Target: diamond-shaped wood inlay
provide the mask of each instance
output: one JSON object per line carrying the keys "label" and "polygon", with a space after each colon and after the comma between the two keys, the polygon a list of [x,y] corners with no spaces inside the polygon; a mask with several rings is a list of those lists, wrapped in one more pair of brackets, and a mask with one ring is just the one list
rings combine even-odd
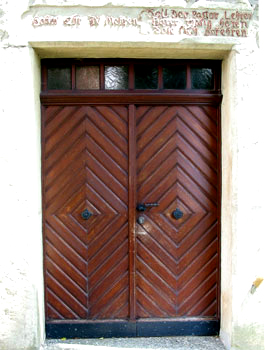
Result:
{"label": "diamond-shaped wood inlay", "polygon": [[[219,176],[217,108],[209,105],[100,105],[50,106],[44,108],[43,190],[44,202],[46,305],[47,320],[81,320],[128,319],[135,302],[136,318],[216,317],[218,311],[219,265],[218,216]],[[136,199],[138,203],[159,202],[159,207],[149,208],[141,214],[145,219],[144,224],[136,224],[136,232],[129,232],[129,216],[136,208],[128,208],[129,174],[136,163]],[[135,135],[135,159],[129,159],[129,148],[128,135]],[[176,221],[172,214],[178,208],[184,215]],[[80,214],[86,209],[93,214],[85,221]],[[135,234],[136,244],[131,251],[132,238]],[[135,131],[130,132],[134,124],[130,118],[135,118]],[[135,253],[136,270],[131,259]]]}

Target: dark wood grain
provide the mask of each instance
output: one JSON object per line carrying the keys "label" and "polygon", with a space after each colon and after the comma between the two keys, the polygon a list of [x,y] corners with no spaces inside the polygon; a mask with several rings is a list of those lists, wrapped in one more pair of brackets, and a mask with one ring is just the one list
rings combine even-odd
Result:
{"label": "dark wood grain", "polygon": [[[126,318],[129,312],[128,260],[128,143],[127,139],[128,127],[128,108],[120,107],[115,111],[109,106],[90,106],[84,107],[71,106],[62,108],[48,107],[43,110],[44,135],[43,166],[45,215],[44,219],[45,233],[45,257],[47,319],[65,319],[113,318],[116,313]],[[81,213],[86,208],[94,215],[87,221],[82,219]]]}
{"label": "dark wood grain", "polygon": [[135,320],[136,316],[136,283],[135,278],[136,262],[136,240],[135,236],[136,214],[136,175],[136,128],[135,109],[134,105],[130,105],[129,108],[129,223],[128,221],[129,229],[129,280],[130,302],[130,320]]}
{"label": "dark wood grain", "polygon": [[[120,320],[132,325],[143,322],[143,334],[152,334],[152,325],[162,319],[168,322],[187,318],[200,323],[202,319],[219,321],[220,268],[220,233],[221,171],[220,154],[221,150],[220,119],[220,72],[217,64],[213,64],[215,79],[214,91],[191,91],[189,82],[186,91],[162,91],[162,68],[159,64],[159,91],[134,91],[133,62],[129,63],[130,91],[74,91],[75,61],[72,65],[72,91],[47,91],[47,66],[42,69],[42,145],[44,258],[46,317],[47,322],[65,323],[69,321],[84,325],[99,321],[107,326]],[[148,209],[141,214],[145,219],[144,225],[137,224],[139,214],[136,210],[136,202],[158,202],[160,206]],[[104,59],[100,64],[101,89],[104,89]],[[175,220],[172,213],[177,207],[185,214],[179,220]],[[81,218],[81,213],[85,208],[94,214],[86,221]],[[187,63],[187,76],[190,80],[190,65]]]}
{"label": "dark wood grain", "polygon": [[91,105],[96,104],[96,105],[109,103],[110,104],[119,104],[123,103],[134,104],[143,104],[145,105],[149,103],[156,104],[184,104],[211,105],[218,106],[222,100],[222,95],[219,93],[210,93],[206,91],[203,94],[203,91],[186,93],[174,93],[167,91],[166,93],[156,92],[141,92],[135,93],[125,92],[121,93],[119,92],[115,93],[111,92],[102,92],[76,93],[71,91],[67,92],[66,91],[62,92],[58,91],[50,92],[52,91],[47,92],[43,91],[40,96],[42,104],[51,106],[54,105]]}
{"label": "dark wood grain", "polygon": [[[217,315],[218,293],[219,284],[218,273],[219,268],[218,261],[218,214],[219,210],[218,199],[219,194],[218,185],[219,174],[218,170],[217,119],[217,111],[212,108],[210,118],[203,107],[183,105],[175,106],[166,106],[139,106],[136,111],[137,129],[137,201],[142,203],[149,202],[158,202],[160,206],[146,210],[143,214],[145,218],[144,225],[137,224],[137,292],[136,296],[138,317],[146,317],[211,316]],[[181,209],[183,216],[180,220],[175,220],[171,213],[177,208]]]}

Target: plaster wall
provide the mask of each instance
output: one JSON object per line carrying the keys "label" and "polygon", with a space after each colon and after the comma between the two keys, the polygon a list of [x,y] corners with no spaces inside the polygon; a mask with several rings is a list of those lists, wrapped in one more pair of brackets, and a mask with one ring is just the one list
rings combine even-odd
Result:
{"label": "plaster wall", "polygon": [[223,12],[225,9],[254,12],[248,31],[248,37],[237,37],[170,35],[157,35],[148,29],[144,34],[134,27],[122,28],[103,26],[99,29],[85,26],[32,26],[32,21],[35,16],[55,15],[60,19],[76,14],[81,16],[109,14],[135,17],[140,10],[150,7],[176,7],[176,1],[152,0],[143,4],[139,1],[111,1],[99,0],[87,6],[87,1],[79,0],[62,1],[58,0],[23,0],[16,2],[0,0],[0,72],[1,120],[0,137],[1,199],[0,270],[0,346],[1,350],[38,349],[45,339],[44,331],[42,253],[41,198],[40,107],[39,99],[40,85],[40,57],[107,57],[223,59],[222,90],[223,94],[222,117],[222,177],[221,318],[221,338],[229,350],[264,350],[264,282],[257,286],[257,278],[264,278],[264,235],[263,218],[265,210],[264,199],[264,171],[261,161],[264,157],[264,120],[261,106],[262,96],[258,94],[257,80],[260,76],[256,1],[241,0],[227,1],[177,1],[178,8],[204,10],[209,8]]}
{"label": "plaster wall", "polygon": [[0,264],[0,349],[30,349],[37,348],[43,338],[43,329],[40,325],[40,321],[43,314],[43,280],[42,273],[41,200],[40,159],[40,118],[39,89],[40,84],[39,73],[39,62],[32,48],[18,48],[1,49],[1,63],[0,67],[1,85],[0,92],[1,100],[0,157],[1,179],[0,184],[1,206]]}
{"label": "plaster wall", "polygon": [[228,349],[244,349],[253,350],[264,349],[264,287],[262,283],[256,290],[253,286],[258,278],[264,276],[264,231],[262,221],[264,208],[262,202],[264,194],[264,187],[262,183],[264,176],[264,168],[260,160],[265,148],[263,134],[264,122],[261,116],[260,102],[262,98],[259,88],[259,80],[257,67],[259,60],[254,49],[249,46],[244,51],[232,50],[223,63],[222,91],[224,95],[222,109],[222,209],[222,257],[221,267],[222,271],[221,304],[221,337]]}

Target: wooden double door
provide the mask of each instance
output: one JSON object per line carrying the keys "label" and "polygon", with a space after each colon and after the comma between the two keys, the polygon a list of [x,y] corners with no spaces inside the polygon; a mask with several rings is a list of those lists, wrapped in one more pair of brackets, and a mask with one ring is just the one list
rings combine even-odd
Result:
{"label": "wooden double door", "polygon": [[47,105],[43,106],[43,189],[45,261],[46,330],[49,337],[146,336],[188,334],[214,334],[218,333],[219,311],[219,192],[218,107],[210,104],[125,104],[94,103],[93,104]]}

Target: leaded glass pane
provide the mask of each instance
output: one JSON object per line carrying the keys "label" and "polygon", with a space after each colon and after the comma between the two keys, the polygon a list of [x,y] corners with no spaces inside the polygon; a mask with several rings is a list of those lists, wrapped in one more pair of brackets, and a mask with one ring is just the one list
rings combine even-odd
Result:
{"label": "leaded glass pane", "polygon": [[110,90],[123,90],[128,89],[128,66],[105,66],[105,89]]}
{"label": "leaded glass pane", "polygon": [[210,90],[213,89],[214,86],[213,71],[211,68],[191,68],[192,89],[206,89]]}
{"label": "leaded glass pane", "polygon": [[186,69],[185,67],[177,66],[174,66],[170,67],[164,67],[163,70],[163,88],[166,89],[185,89],[186,87]]}
{"label": "leaded glass pane", "polygon": [[76,69],[76,88],[82,90],[91,89],[98,90],[100,87],[99,66],[77,66]]}
{"label": "leaded glass pane", "polygon": [[71,68],[48,68],[48,74],[47,85],[48,89],[55,89],[64,90],[64,89],[68,90],[72,88],[71,79]]}
{"label": "leaded glass pane", "polygon": [[150,66],[144,65],[135,65],[135,89],[157,89],[158,87],[158,69],[159,68]]}

